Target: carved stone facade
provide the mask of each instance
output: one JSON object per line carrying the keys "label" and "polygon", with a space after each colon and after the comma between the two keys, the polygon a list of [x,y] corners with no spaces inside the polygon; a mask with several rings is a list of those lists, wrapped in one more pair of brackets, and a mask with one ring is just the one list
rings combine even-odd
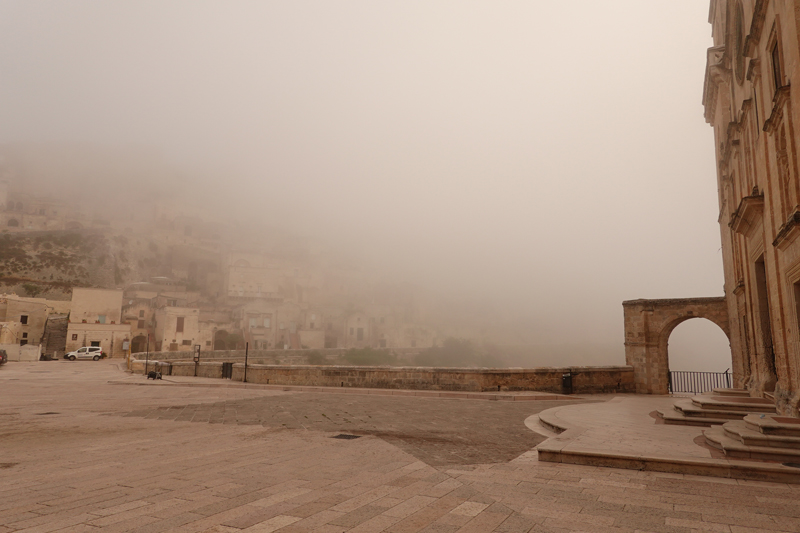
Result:
{"label": "carved stone facade", "polygon": [[706,120],[714,128],[726,299],[729,317],[734,376],[737,385],[747,387],[754,396],[773,391],[780,412],[797,416],[800,399],[800,239],[800,189],[797,128],[800,124],[800,93],[791,86],[800,87],[800,6],[796,0],[712,0],[709,13],[714,46],[708,50],[703,99]]}

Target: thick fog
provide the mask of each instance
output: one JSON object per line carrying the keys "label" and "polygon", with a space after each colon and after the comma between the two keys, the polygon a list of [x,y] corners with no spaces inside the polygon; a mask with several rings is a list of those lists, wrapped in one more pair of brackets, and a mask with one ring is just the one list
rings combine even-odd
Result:
{"label": "thick fog", "polygon": [[[156,182],[175,180],[169,194],[208,204],[209,215],[259,221],[326,242],[385,278],[423,285],[459,309],[464,301],[483,310],[487,322],[507,324],[510,344],[543,345],[570,363],[617,364],[623,362],[623,299],[721,295],[723,285],[712,129],[704,122],[701,101],[706,51],[711,44],[707,2],[698,0],[530,1],[484,2],[458,1],[338,2],[54,1],[1,1],[0,6],[0,143],[66,143],[146,151],[176,170]],[[672,353],[682,350],[696,369],[724,370],[730,363],[724,336],[708,327],[693,327],[670,344]],[[143,174],[143,188],[155,180]]]}

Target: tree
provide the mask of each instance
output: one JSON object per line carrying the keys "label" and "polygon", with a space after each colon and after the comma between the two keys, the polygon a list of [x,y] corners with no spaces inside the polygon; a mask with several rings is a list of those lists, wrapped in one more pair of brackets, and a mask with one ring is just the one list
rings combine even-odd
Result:
{"label": "tree", "polygon": [[26,293],[30,297],[35,297],[39,294],[43,292],[43,288],[35,284],[30,283],[26,283],[22,285],[22,286]]}

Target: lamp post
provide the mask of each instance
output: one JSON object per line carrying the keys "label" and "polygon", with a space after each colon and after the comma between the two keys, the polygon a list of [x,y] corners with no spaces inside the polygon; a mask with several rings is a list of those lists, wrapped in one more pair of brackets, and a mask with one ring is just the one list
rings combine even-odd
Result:
{"label": "lamp post", "polygon": [[145,371],[144,373],[146,377],[147,375],[148,366],[149,360],[149,336],[150,338],[149,332],[147,336],[146,353],[146,361]]}
{"label": "lamp post", "polygon": [[245,352],[245,356],[244,373],[243,382],[246,383],[247,381],[247,368],[248,360],[249,342],[247,342],[246,345]]}

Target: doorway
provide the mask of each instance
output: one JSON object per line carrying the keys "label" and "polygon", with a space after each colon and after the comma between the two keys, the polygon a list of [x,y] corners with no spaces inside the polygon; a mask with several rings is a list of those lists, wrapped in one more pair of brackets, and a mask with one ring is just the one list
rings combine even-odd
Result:
{"label": "doorway", "polygon": [[766,267],[763,253],[755,263],[755,273],[757,306],[759,317],[760,335],[765,359],[767,366],[766,371],[773,376],[777,376],[776,372],[775,355],[773,347],[773,341],[771,333],[771,324],[770,309],[768,295],[768,287]]}

